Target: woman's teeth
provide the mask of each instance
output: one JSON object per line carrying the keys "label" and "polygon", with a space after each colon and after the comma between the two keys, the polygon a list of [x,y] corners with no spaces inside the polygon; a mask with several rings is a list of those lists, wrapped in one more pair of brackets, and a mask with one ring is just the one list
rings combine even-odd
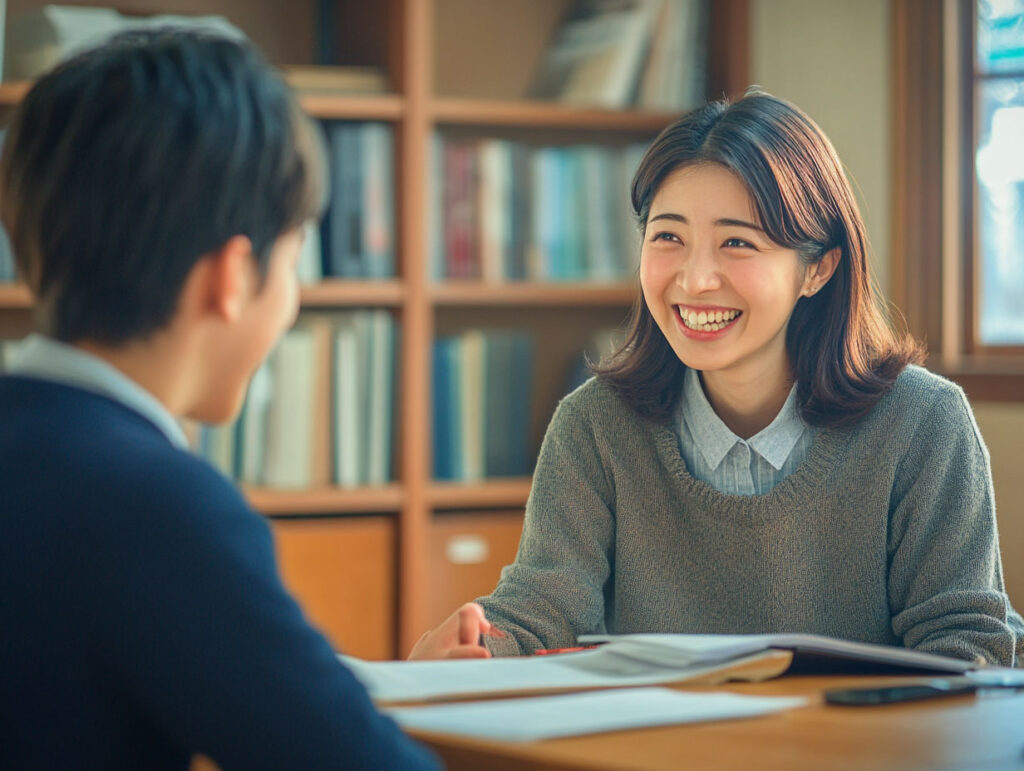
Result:
{"label": "woman's teeth", "polygon": [[742,313],[737,310],[730,310],[702,311],[698,312],[684,309],[680,307],[677,311],[684,325],[692,330],[706,332],[717,331],[725,327],[738,316]]}

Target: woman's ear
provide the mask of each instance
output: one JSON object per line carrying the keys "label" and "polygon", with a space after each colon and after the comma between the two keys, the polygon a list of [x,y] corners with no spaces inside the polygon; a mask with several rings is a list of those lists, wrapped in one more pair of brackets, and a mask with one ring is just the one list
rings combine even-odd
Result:
{"label": "woman's ear", "polygon": [[840,249],[836,248],[829,251],[817,262],[807,267],[805,278],[801,294],[807,297],[814,295],[828,282],[837,268],[840,257]]}

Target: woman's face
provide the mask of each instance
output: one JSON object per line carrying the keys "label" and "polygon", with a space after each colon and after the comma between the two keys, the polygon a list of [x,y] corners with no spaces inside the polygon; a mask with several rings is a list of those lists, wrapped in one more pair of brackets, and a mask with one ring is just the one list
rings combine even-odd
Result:
{"label": "woman's face", "polygon": [[700,163],[678,169],[666,178],[652,200],[641,255],[641,285],[648,308],[679,359],[688,367],[736,382],[766,381],[766,386],[789,372],[784,336],[793,310],[801,296],[817,288],[816,268],[805,268],[795,251],[774,244],[760,227],[753,203],[743,183],[726,168],[714,163]]}

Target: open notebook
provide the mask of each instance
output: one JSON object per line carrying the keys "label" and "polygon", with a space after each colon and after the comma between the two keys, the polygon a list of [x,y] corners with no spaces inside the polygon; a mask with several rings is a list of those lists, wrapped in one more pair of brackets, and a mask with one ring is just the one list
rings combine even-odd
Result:
{"label": "open notebook", "polygon": [[977,667],[973,662],[898,647],[856,642],[810,634],[766,634],[732,635],[647,633],[623,635],[590,635],[580,637],[580,643],[587,644],[602,643],[604,648],[614,651],[620,656],[643,662],[657,662],[664,666],[711,666],[769,650],[792,652],[792,662],[787,671],[793,673],[899,674],[904,673],[962,673]]}
{"label": "open notebook", "polygon": [[604,643],[594,649],[556,655],[473,660],[369,662],[346,656],[340,656],[379,704],[407,703],[579,691],[593,689],[689,683],[712,684],[733,680],[760,681],[789,672],[840,672],[874,674],[962,673],[974,667],[970,662],[894,647],[852,642],[805,634],[767,635],[718,635],[640,634],[616,636],[589,636],[579,639],[584,643]]}

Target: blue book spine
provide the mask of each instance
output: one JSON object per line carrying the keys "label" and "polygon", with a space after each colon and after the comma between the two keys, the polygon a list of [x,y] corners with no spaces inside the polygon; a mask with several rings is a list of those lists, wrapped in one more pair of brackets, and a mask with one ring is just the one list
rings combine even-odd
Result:
{"label": "blue book spine", "polygon": [[453,418],[457,413],[451,400],[453,393],[453,383],[457,382],[450,367],[450,352],[453,347],[453,340],[449,338],[440,338],[434,342],[432,361],[433,367],[432,381],[433,395],[433,449],[434,477],[439,480],[451,480],[456,478],[452,466],[454,454],[453,443],[456,439],[458,433],[453,431]]}
{"label": "blue book spine", "polygon": [[395,256],[394,251],[394,190],[393,139],[390,127],[380,123],[362,124],[360,135],[363,168],[362,183],[361,229],[362,237],[361,248],[364,260],[365,276],[372,278],[388,278],[394,275]]}
{"label": "blue book spine", "polygon": [[491,331],[485,335],[485,355],[484,388],[486,408],[484,419],[485,428],[484,455],[484,477],[496,477],[509,475],[509,455],[508,433],[516,428],[510,424],[510,384],[512,360],[510,354],[511,336],[503,331]]}
{"label": "blue book spine", "polygon": [[532,473],[533,462],[529,449],[532,408],[534,349],[534,342],[532,336],[524,332],[512,334],[509,345],[509,376],[507,408],[508,412],[507,423],[509,428],[507,434],[507,465],[504,470],[508,475],[526,475]]}
{"label": "blue book spine", "polygon": [[584,230],[585,218],[585,190],[583,148],[574,147],[564,150],[562,171],[564,195],[562,200],[565,208],[561,218],[563,237],[563,249],[565,254],[563,279],[573,281],[580,281],[588,278],[585,260]]}
{"label": "blue book spine", "polygon": [[0,282],[10,282],[15,280],[16,270],[13,255],[13,251],[5,229],[0,226]]}
{"label": "blue book spine", "polygon": [[390,337],[390,359],[389,376],[385,381],[387,413],[387,449],[384,459],[384,466],[385,480],[394,480],[393,458],[394,454],[395,419],[395,406],[396,385],[400,376],[399,355],[401,340],[400,328],[395,324],[394,319],[389,317],[390,323],[389,331]]}
{"label": "blue book spine", "polygon": [[529,274],[527,268],[531,229],[530,182],[530,152],[527,147],[519,143],[512,143],[510,148],[511,158],[511,192],[510,225],[509,230],[511,239],[510,252],[510,262],[508,278],[512,280],[525,280]]}
{"label": "blue book spine", "polygon": [[328,259],[329,275],[337,277],[358,278],[363,276],[362,257],[362,184],[361,131],[358,125],[339,123],[332,125],[330,132],[332,171],[331,175],[332,191],[328,214],[330,235]]}
{"label": "blue book spine", "polygon": [[547,188],[551,191],[549,204],[551,212],[546,235],[547,251],[550,257],[550,267],[548,278],[555,281],[561,281],[567,279],[568,255],[566,234],[567,230],[566,215],[568,211],[566,200],[568,189],[567,179],[568,173],[567,152],[566,148],[552,148],[549,163],[546,168],[547,172]]}

